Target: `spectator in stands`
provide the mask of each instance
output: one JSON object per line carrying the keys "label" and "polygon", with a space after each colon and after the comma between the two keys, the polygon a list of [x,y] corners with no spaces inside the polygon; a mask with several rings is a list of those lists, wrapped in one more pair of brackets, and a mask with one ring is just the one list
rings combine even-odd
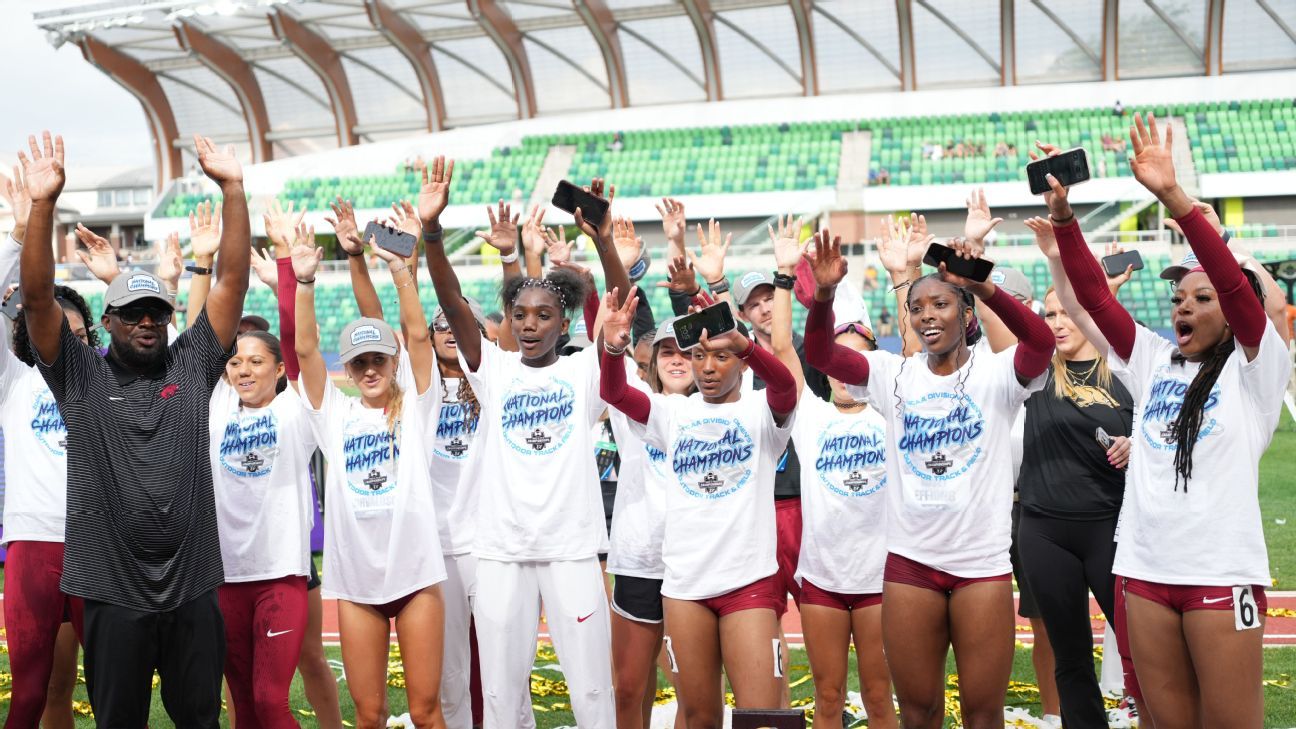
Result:
{"label": "spectator in stands", "polygon": [[1002,141],[995,143],[994,152],[995,157],[1002,157],[1006,156],[1010,153],[1008,145]]}
{"label": "spectator in stands", "polygon": [[621,132],[616,132],[613,138],[609,144],[608,149],[613,152],[619,152],[625,147],[623,135]]}
{"label": "spectator in stands", "polygon": [[1113,115],[1118,117],[1122,117],[1124,113],[1124,109],[1121,102],[1118,98],[1114,103],[1113,110]]}
{"label": "spectator in stands", "polygon": [[877,172],[876,179],[874,184],[883,185],[889,185],[891,180],[890,172],[885,168],[880,168]]}
{"label": "spectator in stands", "polygon": [[[41,372],[62,411],[70,442],[87,444],[68,453],[68,503],[62,589],[85,600],[85,662],[88,690],[97,721],[104,726],[143,726],[148,723],[152,676],[159,671],[166,710],[177,726],[215,728],[219,723],[224,637],[216,591],[223,579],[206,432],[210,396],[232,348],[248,283],[250,232],[241,168],[231,148],[221,153],[207,138],[195,137],[198,163],[221,188],[225,203],[219,279],[213,286],[204,313],[169,347],[165,328],[174,311],[160,278],[138,270],[116,277],[106,293],[103,322],[112,339],[105,359],[72,334],[54,294],[54,262],[50,245],[23,246],[21,284],[30,337]],[[64,183],[63,141],[45,132],[42,146],[29,137],[32,159],[19,152],[33,205],[27,230],[32,240],[49,240],[56,204]]]}
{"label": "spectator in stands", "polygon": [[893,316],[884,302],[877,318],[878,328],[878,333],[880,337],[888,337],[892,335],[894,330],[893,321]]}

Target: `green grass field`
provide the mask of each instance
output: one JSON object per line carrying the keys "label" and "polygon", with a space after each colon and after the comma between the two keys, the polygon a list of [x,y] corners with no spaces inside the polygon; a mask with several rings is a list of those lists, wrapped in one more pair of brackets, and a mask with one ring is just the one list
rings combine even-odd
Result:
{"label": "green grass field", "polygon": [[[1296,724],[1296,687],[1290,684],[1289,677],[1296,673],[1296,648],[1266,649],[1265,658],[1266,727],[1290,727]],[[1014,685],[1007,698],[1007,704],[1024,708],[1039,716],[1038,697],[1033,688],[1034,681],[1029,647],[1019,646],[1016,653],[1012,680],[1023,685]],[[543,729],[575,725],[565,694],[533,697],[538,728]],[[813,700],[813,686],[809,679],[805,651],[795,649],[791,654],[790,678],[794,705],[805,705]],[[304,727],[314,726],[298,678],[292,686],[291,706],[300,712],[298,718]],[[153,729],[172,726],[155,691],[149,725]],[[394,688],[389,690],[390,707],[394,716],[404,713],[406,705],[403,690]],[[561,680],[557,673],[537,672],[533,677],[533,685],[554,688],[549,681],[537,681],[538,678]],[[353,706],[342,682],[340,689],[344,717],[353,716]],[[0,656],[0,678],[8,685],[8,656]],[[95,725],[89,716],[77,716],[77,729],[90,729]],[[79,702],[87,701],[83,685],[78,687],[75,698]],[[340,660],[340,650],[335,647],[327,649],[330,659]],[[857,692],[858,686],[853,667],[851,671],[850,689]],[[553,661],[552,654],[540,655],[540,663]],[[959,725],[950,718],[945,725],[953,727]],[[223,714],[221,726],[228,726],[227,717]],[[948,671],[954,672],[952,655]],[[7,696],[0,686],[0,695]],[[663,681],[661,688],[668,687]]]}

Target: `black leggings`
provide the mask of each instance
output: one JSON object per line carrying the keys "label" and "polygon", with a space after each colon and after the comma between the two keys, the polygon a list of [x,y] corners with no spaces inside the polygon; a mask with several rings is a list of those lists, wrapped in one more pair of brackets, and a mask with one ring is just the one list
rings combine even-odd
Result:
{"label": "black leggings", "polygon": [[1022,569],[1036,600],[1055,654],[1055,675],[1060,699],[1063,723],[1068,729],[1107,728],[1108,722],[1094,667],[1092,630],[1087,593],[1091,591],[1108,619],[1112,618],[1114,585],[1112,570],[1115,551],[1114,535],[1116,517],[1093,521],[1065,520],[1022,511],[1018,539]]}

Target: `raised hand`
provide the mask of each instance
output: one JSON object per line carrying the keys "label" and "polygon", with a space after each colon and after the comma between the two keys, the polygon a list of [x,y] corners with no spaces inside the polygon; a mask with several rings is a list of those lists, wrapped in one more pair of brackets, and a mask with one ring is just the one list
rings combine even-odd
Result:
{"label": "raised hand", "polygon": [[709,222],[709,234],[700,222],[696,227],[699,243],[699,252],[696,256],[692,251],[685,250],[694,268],[708,284],[717,283],[724,278],[724,260],[732,240],[732,234],[722,234],[721,225],[713,218]]}
{"label": "raised hand", "polygon": [[779,222],[777,232],[773,226],[767,226],[774,252],[777,270],[785,274],[792,274],[803,256],[803,252],[806,247],[801,244],[800,233],[804,225],[804,219],[789,214],[780,219],[775,219]]}
{"label": "raised hand", "polygon": [[618,289],[614,288],[606,294],[603,302],[604,316],[602,327],[604,345],[607,350],[624,352],[631,342],[631,334],[638,302],[636,291],[637,287],[632,287],[623,305],[618,305]]}
{"label": "raised hand", "polygon": [[1148,114],[1146,125],[1140,114],[1134,113],[1134,123],[1129,130],[1133,155],[1130,159],[1130,168],[1137,181],[1159,198],[1176,187],[1177,183],[1172,155],[1172,127],[1165,125],[1165,137],[1163,143],[1154,114]]}
{"label": "raised hand", "polygon": [[478,231],[475,235],[484,242],[496,248],[502,255],[506,256],[514,252],[517,244],[518,232],[517,224],[521,214],[512,214],[510,205],[501,199],[498,203],[498,216],[495,210],[487,205],[487,210],[490,223],[490,232]]}
{"label": "raised hand", "polygon": [[681,202],[673,198],[663,198],[660,205],[654,205],[662,219],[663,231],[668,241],[682,249],[684,245],[684,238],[687,226],[684,207]]}
{"label": "raised hand", "polygon": [[[950,272],[943,261],[939,267],[939,275],[944,281],[969,290],[981,299],[985,299],[993,294],[995,287],[990,281],[978,282]],[[968,260],[975,260],[980,258],[980,253],[968,240],[961,238],[953,238],[946,243],[959,257]]]}
{"label": "raised hand", "polygon": [[613,242],[623,266],[628,270],[637,262],[644,246],[643,240],[636,235],[633,222],[627,218],[621,218],[613,220]]}
{"label": "raised hand", "polygon": [[550,263],[556,266],[570,262],[575,245],[575,241],[568,243],[566,239],[566,231],[564,227],[559,226],[556,233],[553,228],[543,228],[543,234],[545,246]]}
{"label": "raised hand", "polygon": [[353,238],[358,239],[358,228],[355,217],[352,203],[339,197],[329,205],[333,212],[333,216],[325,216],[324,220],[332,226],[340,246],[350,255],[359,255],[363,250],[363,244],[357,245],[352,242]]}
{"label": "raised hand", "polygon": [[78,223],[75,232],[78,239],[86,246],[86,250],[77,250],[76,254],[81,261],[96,278],[109,284],[120,273],[116,253],[109,242],[102,237],[95,234],[84,226]]}
{"label": "raised hand", "polygon": [[964,236],[971,242],[984,250],[984,242],[988,234],[1004,219],[993,217],[987,202],[983,188],[978,188],[971,193],[966,202],[967,214],[964,230]]}
{"label": "raised hand", "polygon": [[522,225],[521,232],[522,243],[526,254],[539,261],[546,251],[548,241],[543,224],[543,220],[546,210],[545,206],[537,205],[533,206],[529,215]]}
{"label": "raised hand", "polygon": [[[1195,199],[1191,199],[1192,206],[1198,209],[1206,220],[1213,227],[1217,234],[1223,235],[1224,228],[1220,219],[1213,207],[1208,203],[1200,201]],[[1174,218],[1168,217],[1164,221],[1164,226],[1183,236],[1182,228]]]}
{"label": "raised hand", "polygon": [[278,270],[276,258],[271,252],[264,248],[259,250],[254,248],[250,260],[250,265],[258,279],[273,291],[277,291],[278,277]]}
{"label": "raised hand", "polygon": [[234,154],[234,146],[228,145],[222,150],[217,148],[210,138],[194,135],[194,142],[199,164],[206,175],[219,185],[242,182],[243,176],[241,166]]}
{"label": "raised hand", "polygon": [[[1134,268],[1133,264],[1129,264],[1123,272],[1115,276],[1107,275],[1107,283],[1109,289],[1114,296],[1120,288],[1132,278]],[[1105,248],[1105,256],[1117,255],[1125,252],[1124,248],[1117,243],[1113,242],[1107,244]]]}
{"label": "raised hand", "polygon": [[906,266],[911,270],[920,268],[928,247],[934,241],[935,236],[929,233],[925,216],[917,213],[911,213],[906,226],[902,226],[902,231],[907,229],[906,248]]}
{"label": "raised hand", "polygon": [[157,242],[157,265],[156,274],[168,287],[169,291],[176,292],[183,267],[183,256],[178,232],[172,232],[165,240]]}
{"label": "raised hand", "polygon": [[64,156],[64,148],[62,136],[52,137],[48,131],[43,131],[42,136],[43,146],[38,146],[36,136],[29,136],[28,143],[32,156],[30,160],[21,149],[18,153],[19,164],[30,201],[51,201],[57,199],[65,183]]}
{"label": "raised hand", "polygon": [[422,185],[418,198],[418,216],[423,226],[429,226],[439,221],[439,216],[448,204],[449,192],[453,174],[454,160],[448,160],[440,154],[422,169]]}
{"label": "raised hand", "polygon": [[1035,216],[1024,221],[1026,226],[1031,229],[1035,237],[1035,243],[1046,258],[1055,259],[1059,256],[1056,239],[1052,225],[1049,221],[1041,217]]}
{"label": "raised hand", "polygon": [[300,211],[294,211],[295,202],[290,200],[286,209],[281,206],[280,201],[276,198],[271,200],[266,212],[263,217],[267,236],[273,245],[277,257],[287,257],[292,244],[296,228],[301,222],[306,211],[304,206]]}
{"label": "raised hand", "polygon": [[408,201],[402,200],[392,204],[393,215],[389,220],[389,225],[417,238],[421,236],[421,222],[414,207]]}
{"label": "raised hand", "polygon": [[207,201],[199,204],[189,215],[190,237],[192,254],[196,262],[209,264],[214,258],[219,248],[220,242],[221,220],[220,205]]}
{"label": "raised hand", "polygon": [[27,190],[20,167],[16,165],[13,168],[13,176],[12,180],[0,174],[0,195],[4,198],[12,213],[14,222],[15,239],[21,244],[30,212],[32,200]]}
{"label": "raised hand", "polygon": [[[736,355],[740,355],[746,352],[751,346],[751,340],[744,336],[736,329],[713,337],[704,328],[700,335],[698,347],[705,353],[727,351]],[[700,310],[696,305],[689,308],[691,313]]]}
{"label": "raised hand", "polygon": [[828,295],[821,298],[825,301],[845,277],[848,271],[847,260],[842,256],[840,236],[832,237],[829,229],[823,229],[813,236],[805,254],[810,263],[817,289]]}
{"label": "raised hand", "polygon": [[[294,274],[299,282],[313,282],[324,253],[323,249],[315,245],[314,235],[299,239],[295,239],[290,252]],[[374,242],[371,237],[370,244]],[[357,235],[357,246],[359,244]]]}
{"label": "raised hand", "polygon": [[[613,217],[610,204],[608,210],[597,228],[584,218],[582,210],[578,207],[574,212],[574,216],[577,227],[588,235],[600,246],[613,237]],[[595,178],[583,189],[598,197],[603,197],[611,203],[615,196],[615,186],[606,186],[607,192],[605,196],[605,182],[603,178]]]}
{"label": "raised hand", "polygon": [[[1065,222],[1070,220],[1073,216],[1073,212],[1067,198],[1068,190],[1064,187],[1051,175],[1045,175],[1051,190],[1044,193],[1043,198],[1053,220]],[[1057,156],[1062,151],[1058,146],[1037,140],[1035,144],[1040,153],[1029,152],[1028,156],[1033,161],[1047,157]]]}
{"label": "raised hand", "polygon": [[684,256],[677,256],[667,263],[668,279],[657,283],[657,288],[667,288],[673,292],[690,296],[696,296],[701,292],[693,266]]}

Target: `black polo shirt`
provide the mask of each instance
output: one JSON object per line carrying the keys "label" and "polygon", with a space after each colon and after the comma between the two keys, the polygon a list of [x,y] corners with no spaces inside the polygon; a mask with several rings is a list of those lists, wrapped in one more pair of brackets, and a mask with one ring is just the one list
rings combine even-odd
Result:
{"label": "black polo shirt", "polygon": [[231,353],[222,348],[204,313],[169,346],[163,365],[145,376],[129,373],[109,357],[101,357],[75,337],[64,319],[59,357],[51,364],[39,363],[39,369],[60,407],[67,427],[68,474],[64,569],[60,587],[66,594],[148,612],[168,611],[221,585],[223,578],[209,456],[208,416],[210,396]]}

